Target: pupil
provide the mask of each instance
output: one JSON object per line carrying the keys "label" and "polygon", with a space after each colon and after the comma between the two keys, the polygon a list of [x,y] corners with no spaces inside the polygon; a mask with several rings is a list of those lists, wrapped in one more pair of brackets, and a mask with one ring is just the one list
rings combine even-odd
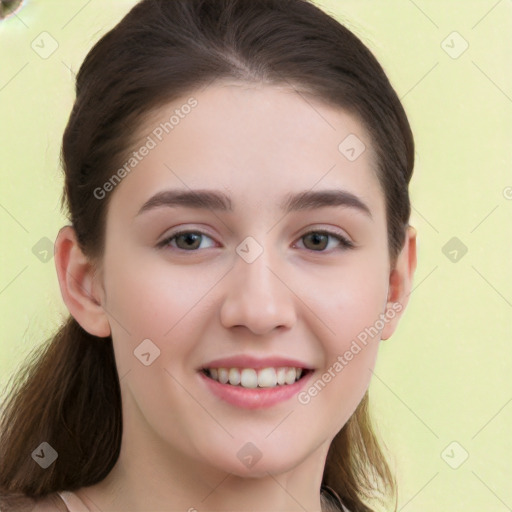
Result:
{"label": "pupil", "polygon": [[197,240],[198,236],[197,234],[189,233],[188,234],[182,235],[184,237],[186,241],[186,245],[193,245]]}
{"label": "pupil", "polygon": [[314,245],[317,247],[318,247],[319,242],[321,245],[321,237],[326,238],[326,235],[319,233],[315,233],[311,235],[310,235],[313,240]]}

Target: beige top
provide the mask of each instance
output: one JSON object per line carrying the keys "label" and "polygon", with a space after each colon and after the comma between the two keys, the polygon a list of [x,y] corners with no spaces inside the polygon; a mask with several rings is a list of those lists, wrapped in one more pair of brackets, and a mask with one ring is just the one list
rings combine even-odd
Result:
{"label": "beige top", "polygon": [[0,496],[0,512],[91,512],[90,510],[77,495],[70,491],[54,492],[41,499],[35,499],[22,495],[18,495]]}
{"label": "beige top", "polygon": [[[77,495],[70,491],[62,491],[53,493],[42,499],[36,500],[23,496],[0,496],[0,512],[92,512]],[[342,505],[344,512],[349,512],[347,508]]]}

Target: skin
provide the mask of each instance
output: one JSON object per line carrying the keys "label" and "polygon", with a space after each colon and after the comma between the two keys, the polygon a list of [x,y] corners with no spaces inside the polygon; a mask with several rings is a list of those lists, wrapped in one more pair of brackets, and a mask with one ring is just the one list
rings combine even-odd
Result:
{"label": "skin", "polygon": [[[120,457],[105,481],[75,491],[91,510],[116,511],[178,510],[219,511],[320,511],[320,486],[329,443],[354,412],[369,385],[380,341],[391,337],[407,303],[416,264],[416,233],[410,226],[394,270],[389,262],[384,196],[377,179],[371,140],[355,116],[285,87],[219,82],[193,94],[199,105],[136,166],[111,193],[107,219],[105,253],[97,269],[80,251],[72,227],[63,227],[57,237],[55,258],[62,296],[70,312],[85,330],[99,337],[112,335],[123,400],[123,438]],[[243,410],[220,400],[206,389],[196,369],[215,358],[239,354],[294,357],[316,368],[311,383],[322,377],[365,328],[371,326],[395,302],[403,307],[357,355],[306,405],[295,397],[267,409]],[[231,196],[234,212],[162,207],[137,216],[138,210],[153,193],[167,189],[216,189]],[[354,208],[335,206],[284,214],[277,207],[286,193],[341,188],[354,194],[370,208],[371,217]],[[349,161],[337,148],[348,134],[356,134],[367,148],[355,161]],[[190,96],[153,113],[139,132],[142,140]],[[190,251],[182,238],[161,249],[156,244],[180,229],[205,232]],[[234,249],[249,235],[263,248],[263,254],[248,264]],[[151,339],[161,354],[147,367],[133,355],[143,339]],[[321,229],[337,230],[357,247],[347,250],[332,236],[316,244],[306,235]],[[236,453],[248,442],[252,442],[263,456],[251,469],[242,464]]]}

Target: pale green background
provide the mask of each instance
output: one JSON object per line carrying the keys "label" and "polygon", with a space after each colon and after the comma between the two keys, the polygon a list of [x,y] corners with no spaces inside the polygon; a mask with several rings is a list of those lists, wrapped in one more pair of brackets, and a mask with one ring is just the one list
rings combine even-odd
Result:
{"label": "pale green background", "polygon": [[[508,0],[451,1],[403,0],[320,0],[315,2],[345,23],[376,53],[406,107],[416,139],[416,166],[411,188],[413,206],[412,223],[419,231],[419,262],[410,304],[396,334],[382,345],[371,388],[376,424],[389,449],[399,483],[399,510],[488,512],[512,510],[512,378],[512,262],[511,239],[512,199],[511,187],[512,79],[510,52],[512,45],[512,2]],[[127,12],[135,1],[32,0],[17,16],[1,22],[0,87],[1,194],[0,201],[1,250],[0,302],[3,334],[0,349],[0,367],[2,387],[27,353],[52,333],[67,311],[61,298],[53,258],[43,264],[31,250],[45,236],[53,243],[60,226],[67,223],[59,208],[62,185],[59,156],[62,133],[73,102],[73,76],[91,46]],[[469,43],[469,47],[457,60],[448,56],[441,44],[454,30]],[[458,469],[452,469],[440,455],[455,440],[470,456]],[[59,43],[56,51],[44,60],[30,46],[45,30]],[[441,248],[455,235],[469,248],[467,253],[455,264],[444,255]],[[455,462],[463,449],[457,446],[447,459]],[[458,41],[444,43],[460,49]]]}

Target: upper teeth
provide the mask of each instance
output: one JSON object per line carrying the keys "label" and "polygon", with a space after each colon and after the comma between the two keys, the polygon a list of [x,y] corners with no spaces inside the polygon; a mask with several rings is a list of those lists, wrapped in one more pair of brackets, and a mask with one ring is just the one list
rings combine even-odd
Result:
{"label": "upper teeth", "polygon": [[223,384],[239,385],[246,388],[267,387],[274,387],[277,385],[292,384],[299,379],[302,373],[302,368],[288,367],[284,367],[276,368],[271,367],[258,370],[251,368],[211,368],[207,369],[209,376]]}

